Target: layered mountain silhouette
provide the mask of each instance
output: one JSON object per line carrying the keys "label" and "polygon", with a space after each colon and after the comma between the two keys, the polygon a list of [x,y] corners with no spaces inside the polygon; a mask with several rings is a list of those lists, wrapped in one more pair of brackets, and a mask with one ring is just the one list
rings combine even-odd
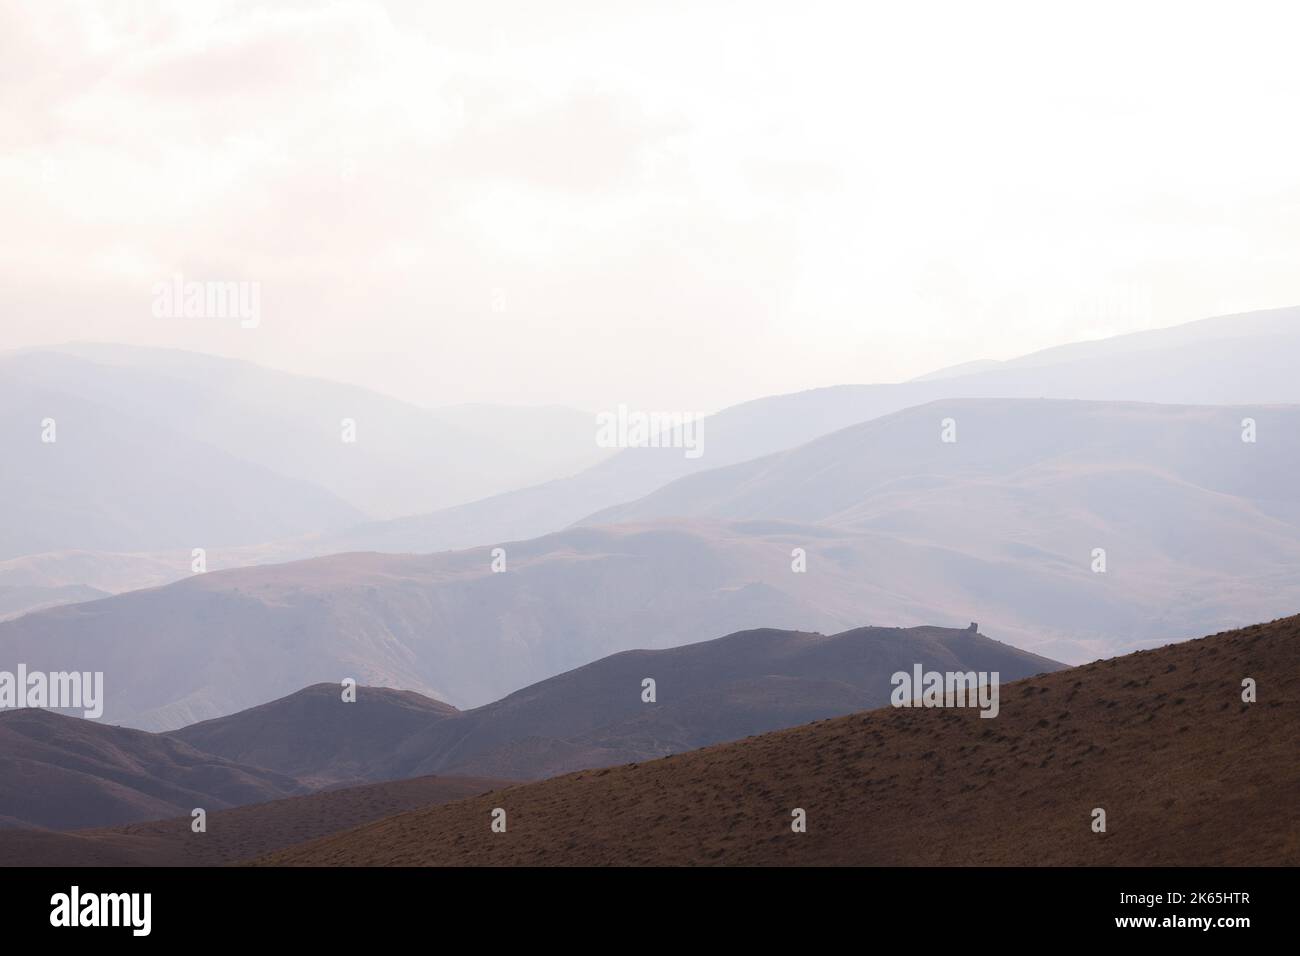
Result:
{"label": "layered mountain silhouette", "polygon": [[[1300,729],[1300,618],[1294,617],[1003,685],[997,719],[956,708],[884,708],[638,764],[581,772],[407,813],[269,855],[260,862],[275,865],[1175,865],[1295,865],[1300,862],[1300,768],[1293,756]],[[492,832],[492,814],[498,807],[506,812],[507,832]],[[1243,701],[1243,680],[1256,681],[1258,700]],[[793,829],[796,809],[804,811],[806,833]],[[1094,831],[1097,809],[1105,812],[1105,832]]]}
{"label": "layered mountain silhouette", "polygon": [[[892,673],[920,664],[928,669],[1001,673],[1005,680],[1061,668],[1059,664],[992,641],[973,630],[862,628],[835,635],[772,630],[749,631],[683,648],[621,653],[547,680],[484,707],[465,712],[414,693],[376,687],[357,687],[355,701],[344,701],[339,684],[316,684],[277,701],[158,736],[36,709],[0,713],[0,766],[9,770],[9,786],[0,793],[0,819],[11,825],[69,829],[167,817],[201,806],[210,810],[323,788],[430,775],[519,780],[646,759],[878,705],[889,699]],[[645,700],[645,678],[655,681],[654,701]]]}
{"label": "layered mountain silhouette", "polygon": [[[130,590],[166,584],[192,573],[193,561],[192,549],[180,548],[166,554],[120,553],[69,550],[26,555],[0,561],[0,611],[0,620],[46,607],[97,599]],[[214,571],[220,565],[214,561],[208,567]]]}
{"label": "layered mountain silhouette", "polygon": [[[203,751],[318,783],[417,776],[430,773],[521,779],[647,759],[884,704],[891,694],[890,675],[919,663],[928,669],[998,672],[1007,680],[1058,669],[1063,665],[995,642],[973,631],[923,627],[907,629],[865,627],[834,635],[763,629],[678,648],[623,652],[533,685],[486,706],[463,713],[410,693],[362,687],[355,704],[342,703],[338,685],[317,685],[267,705],[172,732],[172,736]],[[655,701],[643,700],[645,679],[654,680]]]}
{"label": "layered mountain silhouette", "polygon": [[0,826],[34,826],[63,829],[189,815],[194,808],[215,810],[307,792],[305,787],[292,778],[260,768],[243,766],[195,749],[175,739],[36,709],[0,710]]}
{"label": "layered mountain silhouette", "polygon": [[[1243,622],[1260,613],[1281,614],[1300,604],[1300,533],[1292,475],[1300,468],[1300,415],[1291,407],[1207,408],[1030,400],[952,400],[853,427],[781,455],[688,479],[601,521],[643,517],[639,523],[579,527],[531,541],[504,542],[505,573],[494,573],[493,546],[432,555],[345,554],[287,564],[207,573],[174,584],[0,622],[0,649],[32,668],[103,670],[111,687],[106,718],[146,729],[166,730],[244,709],[312,683],[354,678],[365,684],[402,687],[465,708],[482,705],[539,680],[620,650],[670,647],[761,626],[836,632],[865,621],[958,626],[975,617],[998,639],[1069,664]],[[1255,418],[1258,441],[1242,442],[1242,419]],[[956,443],[940,440],[944,418],[956,421]]]}
{"label": "layered mountain silhouette", "polygon": [[[1296,862],[1294,774],[1273,735],[1294,735],[1294,618],[1043,677],[1061,667],[1293,612],[1300,598],[1300,395],[1300,309],[1231,317],[944,370],[899,385],[849,386],[760,399],[708,417],[699,459],[678,448],[595,449],[587,413],[478,405],[428,411],[360,389],[185,352],[78,345],[0,355],[0,437],[13,452],[0,476],[8,520],[0,534],[0,669],[105,672],[103,722],[36,710],[0,713],[0,828],[0,848],[33,858],[209,865],[274,853],[284,862],[604,862],[880,863],[943,862],[907,848],[921,824],[967,863],[1244,863],[1251,839],[1266,862]],[[886,703],[890,674],[912,667],[1000,673],[1006,686],[999,720],[886,710],[844,718]],[[792,845],[768,816],[778,802],[808,810],[810,821],[874,816],[880,833],[846,823]],[[511,839],[491,843],[464,828],[484,813],[483,791],[512,814]],[[229,824],[221,840],[200,846],[185,836],[195,806]],[[343,832],[384,816],[463,797],[476,798]],[[1112,814],[1108,834],[1092,833],[1085,815],[1100,806]],[[1252,705],[1239,698],[1246,677],[1271,690]],[[1273,835],[1259,808],[1279,804],[1282,835]],[[937,787],[913,819],[900,800]],[[209,573],[191,573],[191,548],[206,549]],[[590,841],[564,826],[564,816],[591,821]],[[361,683],[356,704],[339,700],[342,679]],[[1001,812],[1015,816],[1008,840],[996,841]],[[340,440],[341,419],[356,422],[357,443]],[[1003,644],[964,628],[972,617]],[[503,792],[507,779],[544,781]],[[1230,794],[1229,767],[1246,774]]]}
{"label": "layered mountain silhouette", "polygon": [[[702,457],[688,459],[680,448],[627,448],[613,455],[594,447],[591,416],[570,410],[461,406],[428,412],[357,388],[279,373],[245,363],[182,352],[103,345],[75,345],[3,355],[0,428],[20,457],[13,473],[40,478],[7,489],[20,516],[0,539],[0,587],[12,588],[0,617],[88,596],[63,585],[118,591],[151,586],[189,574],[192,547],[206,547],[210,569],[247,566],[350,551],[427,552],[526,539],[553,533],[596,512],[634,501],[677,479],[790,449],[845,427],[929,402],[973,397],[1056,398],[1207,404],[1300,402],[1293,369],[1300,360],[1300,308],[1208,319],[1165,329],[1045,350],[1008,362],[973,363],[899,384],[841,386],[757,399],[707,417]],[[4,558],[72,550],[102,552],[115,573],[106,576],[83,560],[66,566],[61,578],[32,578],[32,566],[7,567]],[[82,446],[55,452],[39,442],[39,422],[48,415],[61,421]],[[344,416],[358,422],[358,443],[341,443],[338,425]],[[66,568],[80,564],[85,572],[68,580]],[[103,435],[91,449],[85,443],[90,432]],[[96,583],[112,575],[114,588]]]}
{"label": "layered mountain silhouette", "polygon": [[553,532],[596,511],[644,496],[674,480],[789,449],[849,426],[918,405],[955,398],[1043,398],[1207,405],[1300,403],[1300,386],[1292,370],[1300,364],[1300,307],[1205,319],[1178,326],[1048,349],[1014,360],[943,371],[906,383],[837,386],[763,398],[733,406],[705,418],[702,456],[688,459],[679,447],[629,448],[577,475],[428,514],[375,523],[324,536],[310,545],[319,553],[356,550],[425,551],[468,547],[494,540],[517,540]]}
{"label": "layered mountain silhouette", "polygon": [[494,573],[491,548],[426,556],[369,554],[341,555],[282,565],[211,572],[158,588],[33,613],[0,624],[0,646],[11,660],[45,672],[72,669],[105,672],[105,720],[162,731],[230,713],[291,693],[307,684],[353,678],[364,684],[403,687],[463,707],[485,704],[521,687],[619,650],[679,645],[763,624],[834,631],[863,620],[866,598],[838,595],[848,576],[823,576],[811,587],[790,571],[789,544],[728,529],[649,528],[581,529],[507,547],[507,572]]}
{"label": "layered mountain silhouette", "polygon": [[[274,371],[245,362],[173,350],[86,344],[0,354],[0,434],[10,454],[0,487],[18,519],[6,525],[0,558],[68,548],[136,553],[183,547],[248,545],[333,531],[361,522],[444,507],[581,470],[608,454],[595,446],[591,416],[571,409],[459,406],[442,411],[422,409],[361,388]],[[55,421],[55,443],[41,441],[46,418]],[[343,419],[355,422],[355,442],[343,441]]]}
{"label": "layered mountain silhouette", "polygon": [[110,592],[101,591],[85,585],[43,586],[0,585],[0,620],[16,617],[34,610],[50,607],[81,602],[109,596]]}
{"label": "layered mountain silhouette", "polygon": [[222,718],[207,721],[174,731],[167,735],[205,752],[220,755],[237,762],[268,768],[319,787],[411,776],[394,769],[401,744],[445,718],[461,715],[456,708],[412,692],[378,687],[358,687],[356,700],[344,703],[339,684],[317,684],[281,699]]}
{"label": "layered mountain silhouette", "polygon": [[[1300,489],[1290,477],[1300,465],[1300,408],[1290,405],[1215,407],[1039,400],[967,399],[931,403],[846,428],[797,448],[678,480],[640,500],[592,514],[582,525],[646,522],[667,517],[775,520],[890,531],[908,539],[969,543],[972,537],[1025,539],[1026,529],[1043,525],[1046,509],[1073,502],[1076,512],[1096,517],[1102,537],[1139,522],[1155,548],[1186,543],[1170,541],[1167,528],[1150,527],[1185,510],[1189,515],[1216,509],[1240,522],[1239,510],[1292,526],[1300,520]],[[1212,544],[1221,547],[1225,532],[1257,541],[1255,526],[1219,529]],[[969,514],[997,509],[974,529]],[[1153,516],[1151,500],[1167,502]]]}
{"label": "layered mountain silhouette", "polygon": [[[968,608],[1000,622],[1000,632],[1021,646],[1050,635],[1042,651],[1075,661],[1125,648],[1106,635],[1129,632],[1151,641],[1167,634],[1240,624],[1256,611],[1279,615],[1300,604],[1296,572],[1300,567],[1300,487],[1289,477],[1300,471],[1300,410],[1295,406],[1196,407],[1140,404],[985,399],[938,402],[844,429],[793,450],[680,480],[641,500],[592,515],[585,523],[652,522],[670,518],[796,522],[887,535],[883,548],[905,561],[909,545],[941,544],[952,560],[945,568],[898,581],[898,589],[921,600],[925,587],[937,588],[936,606],[947,607],[944,595],[954,590],[968,597]],[[1037,586],[1018,595],[1011,617],[979,601],[1032,579]],[[950,422],[952,443],[939,440]]]}
{"label": "layered mountain silhouette", "polygon": [[189,429],[173,430],[83,398],[26,381],[11,358],[0,361],[0,437],[6,449],[6,466],[0,472],[0,493],[8,515],[0,542],[0,559],[57,550],[140,551],[171,549],[188,555],[193,547],[215,548],[349,526],[364,518],[364,513],[319,485],[285,475],[222,450]]}

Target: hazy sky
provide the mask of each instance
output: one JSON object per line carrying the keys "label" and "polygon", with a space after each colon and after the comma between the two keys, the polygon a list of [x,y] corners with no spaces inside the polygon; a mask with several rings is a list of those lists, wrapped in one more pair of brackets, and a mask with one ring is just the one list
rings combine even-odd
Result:
{"label": "hazy sky", "polygon": [[[707,410],[759,395],[843,382],[898,380],[949,364],[1250,308],[1300,304],[1300,125],[1296,121],[1295,4],[1190,4],[965,4],[567,0],[452,3],[61,3],[0,1],[0,349],[81,339],[191,348],[372,386],[424,404],[488,401]],[[189,279],[260,282],[261,325],[155,317],[152,288],[177,273]]]}

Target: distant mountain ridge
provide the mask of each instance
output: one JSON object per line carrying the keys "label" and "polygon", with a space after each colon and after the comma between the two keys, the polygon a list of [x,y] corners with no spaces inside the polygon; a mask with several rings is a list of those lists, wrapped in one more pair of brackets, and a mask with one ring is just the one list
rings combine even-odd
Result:
{"label": "distant mountain ridge", "polygon": [[746,401],[704,418],[704,455],[690,460],[677,448],[629,448],[575,476],[426,514],[369,524],[326,535],[311,544],[313,554],[347,550],[424,551],[470,547],[496,540],[521,540],[556,531],[591,514],[638,499],[678,479],[787,450],[858,423],[941,400],[987,398],[1040,399],[1203,405],[1300,403],[1300,380],[1293,373],[1300,364],[1300,306],[1196,321],[1177,326],[1050,348],[1010,361],[939,372],[905,383],[833,386]]}
{"label": "distant mountain ridge", "polygon": [[[195,546],[248,545],[337,530],[346,525],[452,505],[580,470],[608,454],[595,446],[592,416],[572,409],[459,406],[441,411],[420,408],[363,388],[270,370],[248,362],[176,350],[93,344],[68,345],[0,353],[0,432],[12,454],[5,487],[14,506],[24,506],[34,484],[56,494],[66,486],[70,493],[56,503],[78,515],[79,526],[46,523],[44,534],[24,522],[9,528],[0,544],[0,558],[43,551],[82,548],[124,552],[150,551],[193,540]],[[195,515],[160,516],[157,528],[108,523],[105,512],[134,503],[127,493],[170,464],[174,454],[178,471],[189,461],[188,481],[177,480],[168,498],[155,491],[147,500],[162,506],[174,498],[194,511],[223,509],[238,516],[240,500],[274,499],[277,484],[295,490],[278,506],[292,516],[298,498],[325,511],[299,522],[266,520],[214,538]],[[113,480],[96,495],[75,483],[86,478],[68,460],[97,466],[90,472]],[[42,422],[51,418],[57,425],[57,442],[43,441]],[[229,501],[206,493],[205,482],[230,488]],[[254,473],[266,488],[236,486],[243,473]]]}
{"label": "distant mountain ridge", "polygon": [[[832,636],[767,629],[736,634],[688,647],[618,654],[546,680],[479,709],[465,712],[412,692],[363,686],[346,702],[339,683],[312,685],[281,699],[165,734],[152,734],[41,710],[0,711],[0,804],[0,825],[71,829],[187,815],[195,807],[214,810],[343,786],[408,778],[522,779],[640,760],[853,711],[889,700],[892,672],[913,667],[999,673],[1006,679],[1059,669],[1062,665],[989,640],[968,629],[867,627]],[[657,682],[656,701],[643,700],[645,677]]]}
{"label": "distant mountain ridge", "polygon": [[[276,699],[306,684],[353,678],[370,685],[403,687],[464,708],[480,706],[551,675],[621,650],[665,648],[757,626],[837,632],[865,620],[958,625],[973,618],[1013,645],[1071,664],[1300,605],[1300,493],[1288,477],[1300,471],[1300,409],[1288,406],[1217,409],[1114,403],[954,399],[852,427],[790,452],[687,479],[621,511],[543,538],[430,555],[344,554],[289,564],[209,572],[167,586],[0,621],[0,649],[36,669],[102,669],[113,687],[107,719],[155,730],[172,729]],[[1242,443],[1242,417],[1257,418],[1259,442]],[[957,420],[957,443],[940,440],[945,416]],[[493,571],[497,546],[504,551],[505,573]]]}
{"label": "distant mountain ridge", "polygon": [[[927,670],[1001,672],[1003,681],[1062,668],[1062,664],[1006,646],[969,630],[922,627],[908,629],[865,627],[833,635],[763,629],[670,649],[625,651],[548,679],[475,710],[461,712],[412,695],[367,687],[354,705],[340,703],[337,685],[317,685],[255,709],[174,731],[170,735],[201,750],[282,773],[325,781],[443,775],[528,779],[581,769],[643,760],[880,705],[889,700],[892,673],[922,664]],[[656,701],[643,700],[643,680],[654,680]]]}
{"label": "distant mountain ridge", "polygon": [[[852,426],[793,449],[676,481],[639,500],[594,513],[580,523],[591,526],[672,518],[758,519],[876,527],[910,494],[934,506],[941,498],[1025,488],[1071,477],[1071,472],[1103,482],[1105,472],[1142,471],[1211,493],[1256,502],[1287,522],[1300,519],[1300,489],[1290,477],[1300,465],[1300,406],[1236,406],[1231,408],[1042,400],[967,399],[935,402]],[[1085,506],[1095,504],[1086,495],[1069,500]],[[1254,423],[1246,442],[1247,419]]]}
{"label": "distant mountain ridge", "polygon": [[[237,499],[250,514],[218,517],[215,533],[180,516],[159,523],[173,530],[170,537],[135,535],[129,524],[97,537],[86,535],[100,511],[85,515],[61,507],[50,521],[33,522],[40,533],[0,542],[0,586],[33,586],[42,590],[11,593],[12,613],[75,598],[80,592],[55,590],[65,584],[95,587],[102,575],[90,568],[80,579],[12,580],[2,556],[46,551],[55,563],[69,547],[116,553],[104,558],[118,569],[119,591],[178,579],[188,573],[190,549],[206,539],[211,568],[246,566],[354,551],[421,553],[524,540],[559,531],[597,512],[628,504],[679,479],[785,451],[846,427],[934,401],[968,398],[1040,398],[1206,405],[1300,403],[1300,385],[1292,370],[1300,364],[1300,307],[1208,319],[1168,328],[1055,347],[1007,361],[969,363],[899,384],[838,386],[760,398],[706,417],[702,458],[688,460],[679,449],[629,448],[575,473],[584,454],[605,455],[586,444],[593,423],[578,413],[458,407],[430,412],[381,403],[357,414],[360,398],[341,401],[329,384],[287,376],[291,382],[326,390],[333,398],[308,403],[310,428],[292,427],[292,415],[255,428],[233,429],[212,416],[218,406],[172,396],[143,402],[137,397],[123,408],[123,424],[147,412],[161,427],[221,440],[242,456],[264,458],[281,470],[313,480],[328,475],[332,489],[351,501],[377,472],[380,476],[361,504],[380,521],[304,508],[310,502],[272,482],[254,487]],[[94,361],[133,375],[157,376],[159,366],[205,381],[227,360],[193,354],[87,345],[63,347],[60,363]],[[355,417],[366,445],[363,456],[338,441],[336,418]],[[264,384],[238,398],[238,407],[256,412],[276,373],[258,370]],[[179,476],[152,496],[167,506],[187,485]],[[57,380],[104,401],[105,385],[88,391],[78,375],[62,374]],[[33,407],[12,426],[19,441],[31,439]],[[460,467],[478,462],[491,472],[484,478]],[[219,476],[228,465],[211,461],[202,471]],[[528,464],[545,457],[551,480]],[[150,540],[166,553],[134,554]],[[484,445],[463,432],[496,435]],[[552,448],[569,448],[568,457],[548,457]],[[277,512],[273,502],[286,498],[293,507]],[[261,445],[252,440],[263,432],[276,440]],[[129,472],[109,488],[129,487]],[[1197,631],[1204,622],[1173,622]],[[68,500],[85,501],[84,489]],[[265,500],[270,511],[250,507]]]}
{"label": "distant mountain ridge", "polygon": [[339,683],[312,685],[289,696],[226,717],[213,719],[174,731],[167,735],[204,752],[220,755],[239,763],[266,768],[320,787],[418,775],[397,770],[376,773],[375,766],[389,767],[395,743],[406,739],[434,723],[461,714],[456,708],[416,693],[379,687],[359,687],[355,701],[344,703]]}

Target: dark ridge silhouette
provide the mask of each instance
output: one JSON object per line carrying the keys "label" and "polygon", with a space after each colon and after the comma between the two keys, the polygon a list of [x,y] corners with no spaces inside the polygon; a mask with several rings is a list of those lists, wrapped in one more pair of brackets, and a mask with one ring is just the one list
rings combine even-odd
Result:
{"label": "dark ridge silhouette", "polygon": [[[172,732],[172,736],[212,753],[319,784],[416,776],[431,773],[527,779],[651,758],[885,704],[890,697],[892,673],[921,664],[928,670],[999,672],[1004,681],[1061,668],[1062,664],[1003,645],[968,629],[864,627],[834,635],[769,629],[753,630],[679,648],[622,652],[533,685],[486,706],[463,712],[412,693],[362,687],[355,704],[341,702],[338,685],[317,685],[261,707]],[[655,680],[655,702],[643,701],[643,679]]]}
{"label": "dark ridge silhouette", "polygon": [[0,710],[0,826],[34,826],[61,829],[107,825],[190,814],[194,807],[215,810],[307,792],[303,785],[288,775],[243,765],[197,750],[180,740],[37,709]]}
{"label": "dark ridge silhouette", "polygon": [[[891,673],[921,663],[928,669],[1000,672],[1005,680],[1062,666],[966,630],[865,628],[832,635],[766,629],[674,649],[620,653],[535,685],[469,713],[409,691],[359,686],[355,701],[344,701],[339,684],[317,684],[273,702],[166,734],[152,734],[44,711],[16,711],[0,716],[0,765],[12,771],[0,791],[0,821],[7,825],[73,829],[177,816],[200,806],[210,811],[309,791],[433,774],[519,780],[655,757],[878,705],[889,699]],[[656,701],[642,699],[644,678],[656,681]]]}
{"label": "dark ridge silhouette", "polygon": [[454,707],[412,692],[375,687],[358,687],[356,701],[344,703],[340,684],[317,684],[284,698],[227,717],[201,722],[168,735],[203,751],[216,754],[241,763],[270,768],[314,786],[332,786],[398,775],[377,773],[374,767],[385,764],[395,744],[435,723],[460,713]]}

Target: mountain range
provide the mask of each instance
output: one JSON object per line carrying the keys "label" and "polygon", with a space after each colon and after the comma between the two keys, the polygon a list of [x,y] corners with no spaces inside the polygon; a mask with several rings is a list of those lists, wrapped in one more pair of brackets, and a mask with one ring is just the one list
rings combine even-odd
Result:
{"label": "mountain range", "polygon": [[251,363],[180,351],[95,344],[78,344],[0,354],[0,435],[11,456],[0,486],[16,514],[0,542],[0,559],[49,551],[86,550],[129,553],[245,546],[337,530],[366,521],[434,509],[576,472],[608,455],[594,441],[593,416],[573,409],[464,405],[441,410],[423,409],[362,388],[269,370]]}
{"label": "mountain range", "polygon": [[[0,711],[0,846],[26,859],[203,865],[263,859],[275,863],[940,863],[914,844],[922,831],[964,864],[1248,862],[1246,842],[1269,862],[1295,862],[1294,764],[1273,737],[1294,740],[1296,618],[1245,627],[1300,607],[1300,308],[1234,316],[940,370],[906,383],[834,387],[749,401],[705,417],[696,458],[665,432],[658,448],[599,448],[588,411],[479,405],[424,409],[372,391],[189,352],[82,344],[0,353],[0,440],[10,452],[0,473],[0,670],[104,672],[103,720],[41,710]],[[998,721],[963,712],[885,709],[895,671],[999,672],[1006,691]],[[219,840],[190,840],[187,815],[202,806],[222,828]],[[1105,807],[1123,844],[1071,820]],[[472,822],[499,807],[512,816],[508,839]],[[795,808],[812,822],[806,835],[771,815]],[[1185,634],[1215,637],[1163,647]],[[1258,704],[1240,694],[1258,680]]]}
{"label": "mountain range", "polygon": [[[639,761],[884,704],[889,699],[891,674],[920,664],[927,670],[1000,672],[1006,680],[1062,668],[1059,663],[1020,651],[968,630],[922,627],[906,629],[866,627],[832,635],[764,629],[671,649],[625,651],[548,679],[480,708],[461,712],[406,692],[367,687],[354,705],[341,703],[338,685],[317,685],[266,705],[171,732],[171,736],[205,752],[303,779],[333,783],[439,774],[528,780],[585,768]],[[655,701],[643,700],[644,680],[655,681]]]}
{"label": "mountain range", "polygon": [[35,826],[62,829],[93,825],[105,825],[189,814],[196,807],[214,810],[308,792],[298,781],[270,771],[241,765],[199,751],[175,739],[36,709],[0,711],[0,826]]}
{"label": "mountain range", "polygon": [[330,532],[310,544],[315,553],[361,550],[424,552],[533,537],[555,531],[596,512],[643,497],[677,479],[790,449],[850,426],[916,406],[958,398],[1041,398],[1196,405],[1222,405],[1300,403],[1300,383],[1292,371],[1300,364],[1300,307],[1206,319],[1168,328],[1051,348],[1006,362],[983,363],[975,369],[956,369],[904,383],[836,386],[762,398],[727,408],[704,419],[702,456],[688,459],[679,447],[629,448],[571,477],[436,511]]}
{"label": "mountain range", "polygon": [[[270,865],[600,865],[1135,866],[1294,866],[1300,863],[1300,766],[1294,758],[1294,741],[1300,737],[1300,618],[1293,617],[1003,685],[997,720],[960,708],[887,708],[819,722],[644,763],[581,772],[405,813],[270,854],[259,862]],[[1245,677],[1257,681],[1258,700],[1242,701]],[[505,811],[505,833],[491,827],[497,810]],[[805,831],[793,828],[801,809]]]}
{"label": "mountain range", "polygon": [[[836,632],[866,622],[955,626],[979,619],[991,636],[1069,664],[1247,622],[1256,614],[1283,614],[1300,604],[1300,533],[1292,475],[1300,464],[1300,413],[1280,405],[1229,409],[1033,400],[950,400],[851,427],[788,452],[684,480],[592,523],[533,540],[496,545],[429,555],[342,554],[286,564],[208,572],[166,586],[43,611],[0,623],[0,648],[33,669],[105,671],[109,720],[162,731],[238,711],[317,682],[357,681],[412,690],[462,708],[480,706],[545,678],[623,649],[671,647],[757,626]],[[1242,442],[1242,419],[1255,418],[1258,441]],[[956,443],[941,441],[945,418],[956,421]]]}
{"label": "mountain range", "polygon": [[[736,864],[763,865],[1295,865],[1300,862],[1300,774],[1291,752],[1300,727],[1300,616],[1002,684],[998,718],[986,721],[970,709],[884,707],[650,760],[578,772],[521,785],[491,779],[422,777],[279,799],[211,813],[206,834],[192,834],[189,815],[130,825],[62,832],[34,828],[0,830],[0,858],[11,865],[221,865],[252,860],[271,865],[622,865]],[[506,833],[489,829],[496,809],[506,811]],[[55,725],[87,723],[46,713],[37,717]],[[793,830],[794,810],[803,810],[806,833]],[[1246,677],[1255,684],[1256,699],[1244,700]],[[1105,830],[1096,830],[1099,809],[1105,813]]]}
{"label": "mountain range", "polygon": [[[484,707],[465,712],[409,691],[359,686],[355,700],[346,702],[339,683],[313,685],[279,700],[164,734],[152,734],[42,710],[0,712],[0,762],[7,784],[0,792],[0,824],[64,829],[99,826],[178,815],[200,806],[213,810],[316,790],[428,775],[500,779],[538,778],[583,768],[643,760],[882,704],[890,698],[892,673],[913,668],[1001,673],[1007,679],[1056,670],[1062,665],[990,640],[971,630],[863,628],[835,635],[769,630],[745,632],[687,647],[617,654],[544,681]],[[656,700],[643,699],[643,680],[656,681]]]}
{"label": "mountain range", "polygon": [[[1297,403],[1300,391],[1292,371],[1300,361],[1300,308],[1212,318],[1169,328],[1053,348],[1009,361],[970,363],[904,383],[838,386],[753,400],[705,417],[701,458],[687,458],[680,448],[626,448],[614,453],[594,447],[592,416],[572,410],[467,406],[427,411],[362,390],[193,353],[99,345],[72,345],[0,356],[0,431],[22,466],[9,473],[39,476],[7,489],[16,507],[0,548],[0,617],[87,597],[86,587],[113,592],[151,586],[189,574],[193,547],[206,547],[209,569],[272,563],[349,551],[430,552],[538,537],[647,495],[680,478],[784,451],[844,428],[921,404],[961,398],[1049,398],[1201,405]],[[64,435],[82,446],[56,449],[40,444],[40,422],[60,408]],[[347,416],[358,424],[358,443],[341,443],[338,423]],[[111,573],[97,571],[90,556],[102,552]],[[62,561],[62,552],[80,549],[76,561]],[[49,579],[41,575],[51,565],[61,570]],[[101,432],[93,451],[84,442]]]}

